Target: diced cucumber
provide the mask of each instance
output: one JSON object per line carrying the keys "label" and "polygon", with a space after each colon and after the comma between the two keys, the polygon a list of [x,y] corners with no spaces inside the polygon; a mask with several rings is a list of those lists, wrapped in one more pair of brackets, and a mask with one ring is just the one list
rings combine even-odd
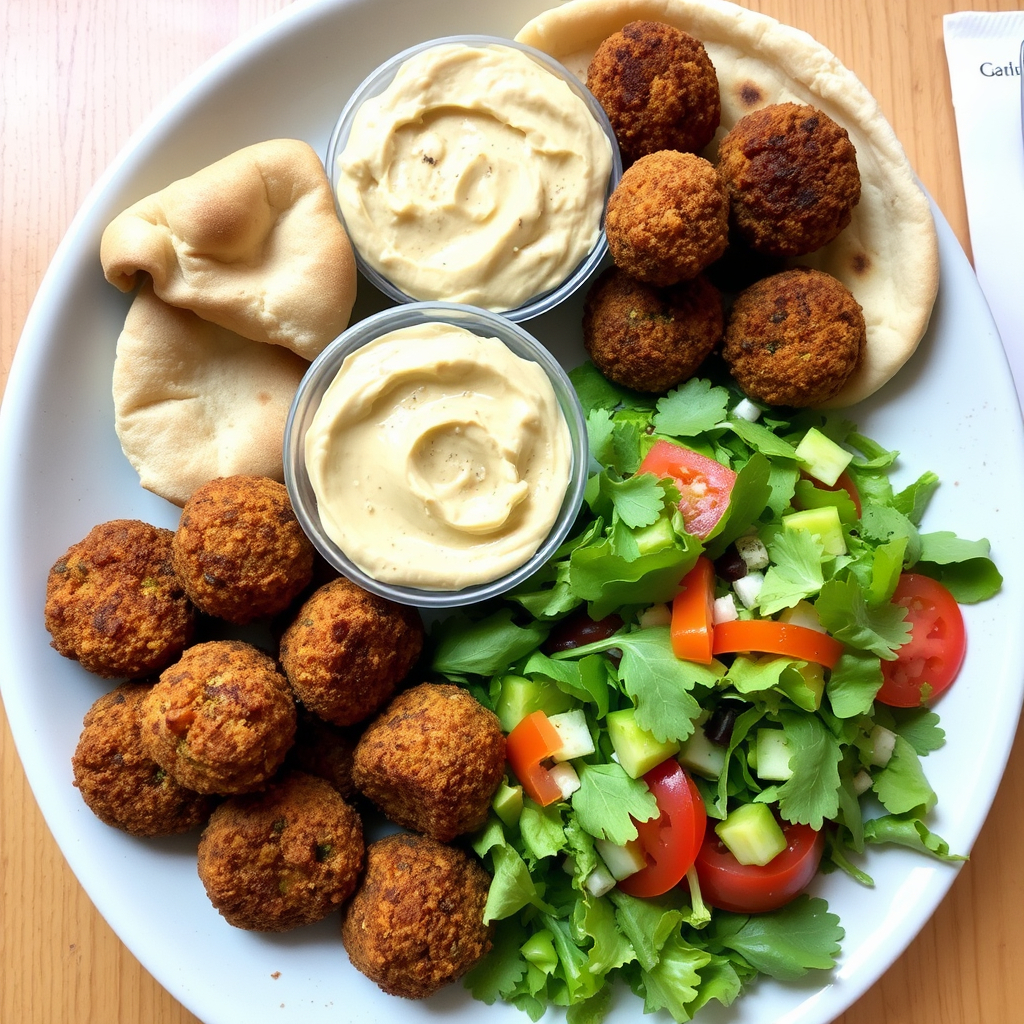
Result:
{"label": "diced cucumber", "polygon": [[797,446],[795,451],[797,463],[808,475],[829,487],[834,486],[840,476],[852,461],[853,455],[841,447],[816,428],[811,427]]}
{"label": "diced cucumber", "polygon": [[651,525],[634,531],[634,537],[641,555],[652,554],[675,546],[676,542],[670,518],[663,515]]}
{"label": "diced cucumber", "polygon": [[588,876],[585,883],[585,887],[593,896],[598,897],[603,896],[615,886],[615,880],[609,871],[602,865],[598,865]]}
{"label": "diced cucumber", "polygon": [[572,697],[562,691],[553,683],[516,675],[506,675],[501,679],[499,694],[495,703],[495,711],[504,732],[508,733],[527,715],[537,710],[541,710],[550,715],[566,711],[573,705]]}
{"label": "diced cucumber", "polygon": [[635,720],[635,708],[626,708],[608,714],[605,719],[609,736],[620,766],[633,778],[638,778],[666,759],[679,751],[681,745],[676,741],[660,741],[650,732],[641,727]]}
{"label": "diced cucumber", "polygon": [[725,767],[726,749],[711,742],[707,737],[702,728],[697,727],[691,736],[682,744],[677,759],[683,766],[704,777],[711,779],[718,779]]}
{"label": "diced cucumber", "polygon": [[523,793],[521,785],[511,786],[504,779],[499,786],[490,804],[497,815],[506,826],[512,827],[517,824],[523,808]]}
{"label": "diced cucumber", "polygon": [[771,781],[786,781],[791,778],[793,773],[789,763],[792,753],[782,729],[768,728],[757,729],[755,741],[756,747],[756,773],[760,779]]}
{"label": "diced cucumber", "polygon": [[725,820],[715,826],[716,833],[740,864],[765,866],[788,846],[783,831],[766,803],[750,803],[742,805],[729,813]]}
{"label": "diced cucumber", "polygon": [[619,845],[603,839],[596,839],[595,847],[605,866],[614,878],[618,881],[630,876],[646,866],[646,857],[638,840],[630,841],[623,845]]}
{"label": "diced cucumber", "polygon": [[801,510],[782,517],[782,524],[787,529],[794,530],[801,529],[806,530],[819,539],[822,544],[825,555],[833,556],[845,554],[847,549],[838,510],[835,506],[826,506],[818,508]]}
{"label": "diced cucumber", "polygon": [[594,753],[595,747],[583,709],[574,709],[564,712],[548,716],[548,720],[555,728],[562,742],[561,748],[552,755],[554,761],[562,762]]}
{"label": "diced cucumber", "polygon": [[870,763],[879,767],[885,767],[892,758],[897,738],[896,734],[883,726],[875,724],[869,736],[871,744],[870,757]]}

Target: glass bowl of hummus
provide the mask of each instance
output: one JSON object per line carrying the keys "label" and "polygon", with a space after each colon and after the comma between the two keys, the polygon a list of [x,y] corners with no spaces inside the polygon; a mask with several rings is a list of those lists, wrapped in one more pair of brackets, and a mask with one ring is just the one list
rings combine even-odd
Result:
{"label": "glass bowl of hummus", "polygon": [[521,326],[492,311],[445,302],[410,302],[373,315],[350,327],[314,360],[299,386],[285,426],[284,476],[298,520],[318,550],[333,567],[367,590],[396,601],[428,609],[476,603],[509,590],[538,570],[565,539],[582,504],[589,456],[585,421],[580,402],[564,370],[550,352]]}
{"label": "glass bowl of hummus", "polygon": [[349,98],[331,135],[325,162],[340,219],[348,232],[362,275],[394,301],[451,301],[499,312],[517,323],[546,312],[584,285],[608,251],[604,227],[606,202],[622,174],[621,157],[609,119],[590,91],[562,65],[538,50],[499,36],[464,35],[431,40],[402,51],[371,73]]}

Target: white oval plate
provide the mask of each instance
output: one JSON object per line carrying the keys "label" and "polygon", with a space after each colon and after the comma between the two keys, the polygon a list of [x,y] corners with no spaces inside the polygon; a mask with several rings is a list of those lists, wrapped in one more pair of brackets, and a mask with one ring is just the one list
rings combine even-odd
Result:
{"label": "white oval plate", "polygon": [[[99,521],[134,516],[173,529],[179,511],[141,488],[115,437],[110,384],[115,344],[129,301],[104,281],[97,256],[103,227],[129,203],[241,146],[281,135],[306,139],[321,153],[345,99],[364,74],[401,47],[445,33],[485,32],[510,36],[548,4],[545,0],[355,0],[300,1],[204,68],[138,134],[95,188],[67,233],[43,282],[20,341],[0,415],[0,683],[15,740],[33,790],[64,855],[97,907],[138,959],[172,994],[207,1024],[387,1022],[398,1012],[408,1022],[448,1019],[522,1022],[527,1018],[507,1005],[486,1009],[457,985],[424,1002],[396,1002],[348,966],[336,918],[278,937],[232,930],[210,906],[195,871],[196,836],[146,842],[122,834],[94,819],[71,784],[70,760],[86,709],[108,686],[52,651],[42,620],[46,573],[55,559]],[[928,336],[898,377],[852,414],[864,432],[901,452],[904,481],[932,468],[943,481],[923,526],[989,539],[1007,582],[998,598],[966,610],[970,644],[962,678],[937,707],[949,730],[947,745],[924,762],[940,801],[931,824],[957,850],[967,852],[978,834],[1004,769],[1021,704],[1024,624],[1024,444],[1018,407],[1000,342],[970,266],[938,212],[942,272],[939,299]],[[840,915],[848,934],[839,968],[796,985],[758,984],[731,1008],[705,1008],[699,1021],[824,1023],[836,1017],[881,975],[929,917],[953,881],[956,869],[900,849],[873,850],[864,863],[877,885],[870,891],[835,873],[814,886]],[[582,358],[578,300],[530,325],[569,366]],[[610,1020],[636,1020],[642,1007],[622,990]],[[361,313],[381,303],[364,294]]]}

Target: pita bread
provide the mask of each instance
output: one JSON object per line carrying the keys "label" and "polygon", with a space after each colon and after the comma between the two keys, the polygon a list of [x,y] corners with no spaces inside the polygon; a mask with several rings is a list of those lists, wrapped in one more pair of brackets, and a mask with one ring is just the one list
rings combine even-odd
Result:
{"label": "pita bread", "polygon": [[889,380],[914,352],[927,327],[938,288],[938,245],[929,201],[914,177],[904,152],[879,107],[862,83],[828,50],[805,33],[724,0],[572,0],[531,20],[515,38],[554,56],[585,82],[588,64],[601,41],[635,19],[666,22],[701,39],[716,69],[721,90],[722,120],[717,138],[703,155],[715,160],[718,139],[743,115],[765,105],[787,101],[813,104],[846,128],[856,149],[862,192],[850,225],[831,243],[808,256],[790,261],[828,272],[843,282],[862,306],[867,328],[867,341],[861,363],[841,392],[825,406],[846,407],[868,396]]}
{"label": "pita bread", "polygon": [[134,288],[140,271],[151,276],[156,294],[170,305],[185,308],[243,337],[288,348],[310,361],[347,326],[355,297],[356,271],[350,243],[335,211],[333,193],[320,160],[308,143],[280,138],[244,148],[139,201],[116,217],[107,227],[101,239],[101,260],[106,279],[126,293]]}
{"label": "pita bread", "polygon": [[139,474],[142,486],[181,507],[198,486],[216,477],[244,474],[283,480],[283,440],[285,421],[295,392],[308,364],[289,350],[245,339],[186,310],[163,303],[147,280],[130,307],[117,347],[113,376],[115,428],[125,454]]}

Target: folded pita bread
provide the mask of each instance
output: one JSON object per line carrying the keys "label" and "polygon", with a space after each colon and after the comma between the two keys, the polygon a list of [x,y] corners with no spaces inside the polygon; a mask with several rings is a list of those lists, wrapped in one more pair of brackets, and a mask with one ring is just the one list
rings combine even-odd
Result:
{"label": "folded pita bread", "polygon": [[296,389],[308,363],[283,347],[263,344],[243,338],[188,311],[162,302],[147,280],[132,303],[117,344],[113,376],[115,428],[125,454],[137,471],[143,486],[181,507],[198,486],[216,477],[240,474],[266,476],[283,481],[283,440],[285,421]]}
{"label": "folded pita bread", "polygon": [[156,294],[170,305],[191,309],[201,317],[247,338],[282,346],[310,361],[347,326],[355,297],[356,269],[349,240],[336,214],[332,190],[318,155],[306,142],[280,138],[244,148],[143,199],[119,214],[107,227],[101,239],[101,260],[106,279],[125,292],[134,289],[140,271],[151,276]]}
{"label": "folded pita bread", "polygon": [[889,380],[914,352],[927,327],[938,288],[938,243],[929,202],[914,176],[904,152],[879,107],[864,85],[828,50],[805,33],[724,0],[570,0],[530,21],[515,38],[554,56],[585,82],[588,64],[601,41],[635,19],[668,23],[701,39],[718,73],[722,105],[721,128],[705,155],[714,161],[719,139],[742,115],[766,105],[787,101],[813,104],[846,128],[856,149],[862,192],[851,223],[833,242],[808,256],[790,261],[818,268],[842,280],[862,306],[867,326],[867,342],[861,363],[841,392],[827,403],[827,407],[846,407],[868,396]]}

